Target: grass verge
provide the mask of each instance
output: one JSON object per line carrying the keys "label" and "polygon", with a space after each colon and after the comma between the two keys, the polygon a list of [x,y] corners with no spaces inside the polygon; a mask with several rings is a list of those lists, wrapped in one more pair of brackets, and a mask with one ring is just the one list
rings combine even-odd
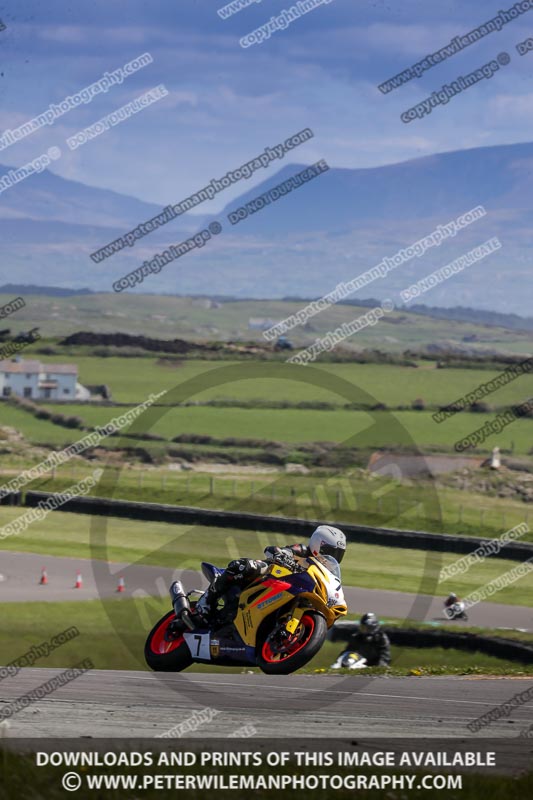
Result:
{"label": "grass verge", "polygon": [[[170,609],[167,598],[114,598],[107,600],[54,603],[13,603],[0,606],[2,625],[0,632],[0,650],[4,665],[19,658],[33,646],[47,641],[72,625],[78,628],[80,635],[35,662],[34,667],[55,668],[66,668],[90,657],[96,669],[146,670],[143,653],[146,636],[157,620]],[[533,667],[485,655],[440,648],[410,648],[392,646],[392,670],[370,670],[372,674],[412,675],[479,674],[524,676],[533,673]],[[321,650],[303,671],[310,673],[327,671],[337,656],[346,647],[344,643],[327,641]],[[189,669],[199,672],[241,672],[243,667],[229,668],[195,665]]]}

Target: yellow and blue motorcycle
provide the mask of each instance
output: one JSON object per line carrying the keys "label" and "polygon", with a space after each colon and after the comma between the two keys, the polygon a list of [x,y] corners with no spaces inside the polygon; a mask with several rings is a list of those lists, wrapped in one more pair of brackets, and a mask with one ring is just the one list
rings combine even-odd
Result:
{"label": "yellow and blue motorcycle", "polygon": [[[224,606],[217,609],[212,624],[198,627],[194,612],[195,601],[189,599],[194,592],[186,593],[179,581],[174,582],[170,589],[174,608],[157,623],[148,636],[145,648],[146,663],[155,671],[181,671],[195,662],[217,666],[257,666],[266,674],[289,674],[307,664],[318,652],[324,643],[328,630],[336,620],[348,613],[342,588],[339,564],[332,556],[321,556],[296,557],[291,564],[273,562],[264,576],[256,579],[242,590],[233,587],[223,599]],[[210,583],[222,570],[206,562],[202,562],[202,572]]]}

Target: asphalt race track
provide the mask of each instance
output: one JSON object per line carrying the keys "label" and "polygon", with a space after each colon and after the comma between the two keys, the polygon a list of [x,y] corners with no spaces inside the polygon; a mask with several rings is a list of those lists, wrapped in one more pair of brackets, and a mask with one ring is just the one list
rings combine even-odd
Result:
{"label": "asphalt race track", "polygon": [[[448,678],[377,678],[298,675],[277,677],[254,674],[181,673],[177,674],[96,670],[84,674],[46,697],[17,712],[10,720],[5,734],[10,737],[153,737],[164,733],[190,717],[193,711],[207,708],[216,709],[218,714],[189,735],[206,738],[226,737],[245,725],[254,725],[257,738],[317,737],[321,739],[337,737],[453,737],[458,741],[465,738],[517,737],[521,730],[533,724],[533,700],[521,705],[508,716],[493,722],[476,734],[470,733],[466,724],[531,686],[531,680]],[[7,702],[12,702],[60,672],[54,669],[23,669],[15,676],[0,680],[0,713]]]}
{"label": "asphalt race track", "polygon": [[[197,573],[188,570],[184,575],[178,570],[160,567],[111,563],[112,574],[93,576],[93,566],[102,566],[102,562],[93,562],[83,559],[44,556],[35,554],[4,551],[0,557],[0,602],[49,601],[84,600],[115,595],[121,571],[127,572],[126,588],[123,596],[131,596],[137,592],[168,597],[168,587],[174,578],[182,578],[187,589],[200,588],[207,586],[205,579]],[[431,598],[427,596],[389,591],[345,587],[345,593],[350,613],[361,613],[370,610],[381,616],[415,619],[421,621],[445,621],[442,609],[442,598]],[[533,609],[526,607],[487,603],[482,603],[469,610],[469,624],[482,627],[519,628],[533,632]],[[47,586],[39,586],[40,571],[44,565],[47,570],[49,582]],[[82,572],[83,584],[82,589],[73,589],[78,568]]]}

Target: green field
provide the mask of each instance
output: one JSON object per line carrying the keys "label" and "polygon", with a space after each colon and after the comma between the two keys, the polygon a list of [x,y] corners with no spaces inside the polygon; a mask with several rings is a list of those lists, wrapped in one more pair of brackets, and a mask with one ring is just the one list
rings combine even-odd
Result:
{"label": "green field", "polygon": [[[453,453],[453,443],[495,418],[495,414],[461,413],[439,425],[432,420],[432,410],[410,411],[411,402],[421,398],[429,409],[452,401],[498,374],[495,370],[435,369],[435,362],[419,361],[419,368],[380,364],[323,364],[308,369],[255,361],[232,363],[197,360],[167,361],[150,356],[126,358],[83,355],[64,347],[58,355],[39,356],[45,361],[73,361],[79,365],[81,383],[108,385],[120,407],[92,404],[44,404],[48,411],[80,417],[86,426],[103,425],[152,393],[167,389],[171,402],[228,403],[229,407],[202,405],[155,408],[145,418],[159,417],[149,430],[165,439],[161,442],[109,437],[103,444],[111,450],[129,447],[128,454],[109,452],[109,462],[123,467],[115,488],[106,478],[98,488],[98,494],[149,501],[234,509],[372,525],[491,537],[527,519],[528,506],[517,498],[497,497],[501,487],[490,485],[476,493],[441,487],[421,479],[400,483],[371,477],[358,468],[367,466],[371,453],[377,450]],[[0,403],[0,424],[20,430],[29,443],[59,447],[82,438],[85,431],[62,427],[6,403]],[[483,443],[479,452],[488,453],[496,444],[505,451],[526,457],[533,450],[533,419],[520,419]],[[486,398],[494,407],[519,402],[533,393],[533,374],[520,378]],[[41,455],[25,453],[22,445],[1,447],[0,469],[6,478],[17,473],[25,458],[33,464]],[[79,459],[51,478],[37,481],[30,487],[56,491],[73,482]],[[278,471],[266,477],[253,467],[244,477],[229,462],[248,464],[271,453]],[[84,310],[79,323],[93,315],[96,328],[108,312],[113,323],[122,317],[112,315],[107,296],[102,296],[102,314],[97,317],[94,297],[80,299]],[[228,316],[244,311],[239,304],[209,310],[166,297],[167,310],[180,307],[185,319],[189,306],[202,314],[221,311]],[[52,302],[53,321],[77,317],[77,300]],[[333,450],[334,460],[315,460],[317,441],[353,447],[347,456],[340,447]],[[349,401],[381,403],[404,410],[388,411],[351,410],[341,407]],[[127,297],[139,317],[133,320],[137,330],[151,307],[151,299]],[[211,436],[216,444],[171,444],[171,439],[184,434]],[[282,468],[293,461],[313,467],[311,476],[284,475]],[[169,461],[195,461],[199,474],[170,471]],[[215,476],[200,473],[206,462],[216,462],[222,471]],[[117,558],[129,560],[127,542],[116,542]],[[331,411],[296,407],[304,403],[330,403]],[[355,389],[342,395],[332,390],[336,379]],[[260,408],[267,402],[288,403],[289,408]],[[380,580],[394,588],[396,579],[385,572]],[[361,574],[353,577],[360,586],[375,578]],[[339,306],[331,311],[332,315],[354,310]],[[50,547],[70,547],[51,537]],[[164,326],[159,313],[154,312],[154,325]],[[413,320],[399,323],[393,327],[406,330]],[[311,383],[293,379],[308,374],[313,376]],[[420,317],[420,325],[438,325],[433,321]],[[449,325],[449,329],[464,332],[465,326]],[[276,370],[281,378],[261,377]],[[486,337],[496,336],[495,329],[486,328]],[[167,339],[178,334],[167,326]],[[257,440],[249,448],[241,439]],[[219,440],[234,439],[229,447]],[[142,430],[147,419],[134,426]],[[34,308],[44,309],[39,298]],[[191,390],[182,389],[191,380]]]}
{"label": "green field", "polygon": [[[437,425],[428,412],[406,411],[389,412],[337,411],[323,411],[292,409],[252,409],[205,407],[166,408],[161,417],[148,431],[169,440],[181,434],[191,433],[223,438],[236,437],[252,438],[291,443],[298,443],[322,441],[333,442],[365,450],[382,448],[391,449],[401,447],[420,452],[445,452],[453,454],[455,442],[467,436],[495,417],[491,414],[460,414],[444,424]],[[82,436],[79,431],[54,425],[46,420],[40,420],[18,409],[3,404],[0,408],[0,424],[16,427],[31,443],[58,445],[74,442]],[[517,419],[500,434],[488,438],[476,451],[490,453],[495,444],[518,455],[528,455],[533,448],[533,420]],[[79,416],[90,426],[101,425],[125,412],[126,408],[56,405],[49,410]],[[134,430],[141,430],[141,423],[137,423]]]}
{"label": "green field", "polygon": [[[421,530],[491,538],[520,523],[529,521],[528,506],[520,500],[498,497],[498,480],[495,476],[492,494],[467,492],[454,488],[439,486],[438,491],[431,481],[401,482],[384,477],[372,476],[361,470],[344,470],[313,476],[286,474],[278,470],[265,474],[253,472],[242,474],[230,464],[226,465],[222,474],[173,470],[166,467],[116,466],[110,464],[92,494],[98,496],[159,503],[303,518],[393,528]],[[54,479],[50,474],[31,483],[28,488],[49,492],[61,491],[90,474],[89,464],[81,467],[73,462],[57,469]],[[26,463],[4,475],[3,481],[15,476]],[[533,531],[524,536],[524,541],[533,541]]]}
{"label": "green field", "polygon": [[[21,433],[31,443],[58,446],[73,442],[81,436],[80,431],[69,430],[56,425],[47,420],[41,420],[13,405],[5,403],[0,403],[0,425],[12,427]],[[5,463],[5,459],[0,458],[0,463]]]}
{"label": "green field", "polygon": [[[281,364],[277,365],[282,376],[284,365],[288,377],[272,378],[260,377],[273,367],[271,363],[255,361],[244,363],[225,361],[221,363],[199,360],[185,360],[178,367],[152,357],[134,358],[79,356],[68,357],[68,351],[60,358],[78,364],[80,382],[87,384],[105,384],[109,386],[114,400],[133,404],[144,400],[150,392],[167,391],[192,379],[211,373],[212,388],[204,389],[191,396],[191,400],[206,401],[217,399],[247,401],[270,399],[295,403],[303,401],[323,401],[340,405],[359,400],[356,390],[352,399],[339,396],[334,390],[328,388],[328,375],[340,378],[369,394],[371,399],[390,407],[409,406],[415,399],[422,398],[429,407],[449,404],[499,374],[497,370],[467,369],[435,369],[435,362],[419,362],[418,368],[381,364],[313,364],[312,373],[319,372],[314,384],[297,380],[303,368]],[[533,374],[524,375],[488,396],[485,402],[497,406],[521,402],[533,394]],[[237,367],[242,375],[250,374],[250,378],[222,383],[224,373],[232,366]],[[58,362],[58,356],[38,356],[44,362]],[[439,427],[450,426],[450,421]]]}
{"label": "green field", "polygon": [[[436,486],[430,479],[403,482],[352,468],[320,470],[308,475],[294,475],[277,468],[261,469],[249,466],[244,473],[230,463],[218,467],[215,473],[207,471],[207,465],[196,464],[195,470],[176,470],[166,465],[121,464],[119,455],[114,459],[109,453],[108,462],[100,460],[90,465],[77,459],[30,483],[26,488],[48,492],[63,491],[89,474],[98,466],[105,466],[104,475],[92,491],[93,495],[131,500],[293,517],[333,522],[458,534],[464,536],[483,536],[491,538],[520,523],[529,521],[529,506],[518,497],[499,497],[502,478],[494,473],[484,476],[485,491],[476,493],[445,485]],[[23,453],[4,458],[1,482],[5,483],[41,459],[31,461]],[[141,442],[143,450],[157,450],[161,444]],[[524,536],[524,541],[533,541],[533,531]],[[228,454],[226,448],[221,448],[221,458]]]}
{"label": "green field", "polygon": [[[214,528],[139,522],[112,518],[98,518],[58,512],[48,515],[44,520],[34,522],[25,533],[2,540],[2,549],[59,556],[70,556],[198,570],[201,561],[206,559],[223,566],[234,557],[260,557],[265,546],[272,544],[291,544],[295,538],[282,535]],[[457,555],[351,543],[342,565],[343,585],[445,596],[451,589],[464,596],[507,572],[517,563],[495,558],[486,559],[453,580],[453,588],[448,580],[439,586],[438,578],[441,569],[457,560]],[[533,605],[533,576],[529,574],[492,596],[492,601],[512,605]],[[0,517],[3,525],[20,515],[20,509],[1,508]]]}
{"label": "green field", "polygon": [[[419,368],[369,364],[326,364],[310,369],[277,365],[281,378],[261,378],[273,365],[224,363],[222,367],[206,361],[184,361],[180,367],[163,366],[154,358],[104,358],[77,356],[72,359],[79,366],[81,383],[109,385],[114,400],[132,405],[144,400],[150,392],[179,390],[161,401],[248,403],[251,408],[199,406],[166,409],[150,431],[169,440],[185,432],[220,437],[256,438],[291,443],[326,441],[338,443],[348,442],[361,449],[413,447],[424,451],[452,452],[455,443],[495,417],[495,413],[461,413],[439,425],[432,420],[432,409],[453,401],[499,373],[489,370],[435,369],[433,362],[422,362]],[[32,417],[15,408],[0,404],[0,423],[20,429],[30,442],[55,445],[75,441],[76,432]],[[518,455],[527,455],[533,447],[533,420],[519,419],[479,446],[480,452],[489,452],[495,444]],[[88,426],[101,425],[122,411],[108,406],[46,403],[47,410],[81,417]],[[485,398],[495,409],[521,402],[533,393],[533,375],[526,375]],[[396,410],[392,412],[347,410],[341,407],[350,402],[367,404],[382,403]],[[349,388],[343,396],[328,388],[334,378],[342,379]],[[330,403],[332,410],[319,410],[294,407],[306,403]],[[423,400],[429,410],[411,411],[409,406],[417,399]],[[258,407],[267,402],[286,403],[293,407],[272,409]],[[311,384],[295,379],[305,374],[313,375]],[[58,360],[53,357],[43,357],[44,362]],[[193,382],[190,389],[185,390],[188,380]]]}
{"label": "green field", "polygon": [[[168,408],[148,431],[169,440],[183,433],[194,433],[222,438],[238,437],[263,439],[292,443],[328,441],[364,449],[418,448],[424,453],[431,447],[441,452],[454,452],[454,444],[493,419],[493,414],[458,414],[452,419],[439,425],[434,422],[430,413],[417,411],[373,412],[339,410],[333,411],[322,411],[299,409],[265,409],[198,407]],[[498,435],[490,437],[477,449],[489,453],[497,442],[501,448],[512,449],[513,442],[515,455],[527,455],[533,448],[533,419],[518,419]],[[51,410],[79,416],[92,426],[100,425],[120,415],[124,410],[107,407],[54,405]],[[36,436],[36,428],[32,421],[30,429]],[[69,434],[73,442],[75,433]]]}

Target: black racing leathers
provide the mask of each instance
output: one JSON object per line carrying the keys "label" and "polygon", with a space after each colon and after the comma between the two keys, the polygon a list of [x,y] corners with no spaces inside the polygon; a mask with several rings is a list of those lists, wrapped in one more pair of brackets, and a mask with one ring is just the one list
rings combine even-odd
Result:
{"label": "black racing leathers", "polygon": [[387,635],[381,629],[373,634],[364,634],[358,631],[353,634],[350,638],[348,646],[349,650],[355,652],[361,657],[366,659],[368,666],[387,666],[391,663],[390,641]]}

